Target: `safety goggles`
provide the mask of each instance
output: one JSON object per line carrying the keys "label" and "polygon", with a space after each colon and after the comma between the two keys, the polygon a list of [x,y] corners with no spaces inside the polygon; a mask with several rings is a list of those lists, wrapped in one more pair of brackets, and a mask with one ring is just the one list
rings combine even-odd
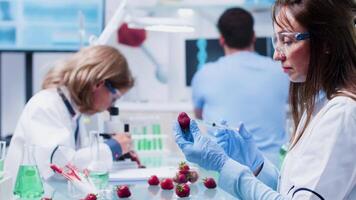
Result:
{"label": "safety goggles", "polygon": [[113,86],[111,82],[107,80],[104,83],[106,87],[113,96],[114,101],[118,99],[123,95],[120,91],[120,90],[114,87]]}
{"label": "safety goggles", "polygon": [[274,34],[274,35],[272,38],[272,42],[274,49],[280,53],[284,54],[288,53],[291,48],[293,45],[294,44],[300,41],[309,39],[310,38],[310,34],[307,32],[303,33],[297,32],[279,32],[281,33]]}

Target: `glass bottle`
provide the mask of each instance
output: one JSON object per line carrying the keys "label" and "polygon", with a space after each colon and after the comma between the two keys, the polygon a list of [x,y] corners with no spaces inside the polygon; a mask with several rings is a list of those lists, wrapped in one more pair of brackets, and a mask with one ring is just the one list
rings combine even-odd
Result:
{"label": "glass bottle", "polygon": [[90,177],[97,189],[101,190],[106,188],[108,186],[109,176],[109,170],[107,166],[107,164],[100,160],[100,140],[99,133],[97,132],[92,132],[91,135],[92,139],[91,146],[92,160],[88,167],[89,172],[90,171],[89,175]]}
{"label": "glass bottle", "polygon": [[34,158],[34,152],[35,146],[26,144],[24,145],[22,161],[20,166],[19,167],[15,184],[15,187],[13,192],[15,196],[19,197],[21,199],[39,199],[42,195],[44,192],[42,181]]}

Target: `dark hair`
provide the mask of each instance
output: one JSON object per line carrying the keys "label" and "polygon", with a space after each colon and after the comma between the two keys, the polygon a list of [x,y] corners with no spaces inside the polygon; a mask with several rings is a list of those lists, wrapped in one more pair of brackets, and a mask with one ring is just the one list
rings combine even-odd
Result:
{"label": "dark hair", "polygon": [[[273,22],[282,27],[291,25],[286,16],[287,9],[291,13],[299,24],[306,28],[310,35],[310,58],[306,81],[302,83],[291,83],[289,98],[295,129],[292,139],[293,147],[302,135],[310,121],[312,113],[314,109],[316,98],[321,90],[325,92],[328,99],[337,94],[340,89],[346,90],[356,95],[356,31],[354,23],[355,16],[354,11],[356,7],[356,2],[352,0],[276,0],[272,13]],[[297,137],[295,132],[301,118],[302,113],[306,111],[307,118],[301,133]]]}
{"label": "dark hair", "polygon": [[252,15],[247,11],[241,8],[236,7],[232,8],[226,10],[221,16],[218,21],[217,27],[218,27],[220,33],[223,37],[227,45],[232,48],[245,48],[249,46],[253,41],[254,32],[253,29],[254,21]]}

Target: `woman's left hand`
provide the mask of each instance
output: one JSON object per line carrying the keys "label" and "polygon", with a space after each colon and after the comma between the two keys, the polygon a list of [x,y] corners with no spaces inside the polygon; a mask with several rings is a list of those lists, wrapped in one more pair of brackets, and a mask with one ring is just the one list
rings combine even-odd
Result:
{"label": "woman's left hand", "polygon": [[[175,122],[173,129],[174,129],[174,133],[176,140],[176,142],[184,154],[187,160],[191,162],[196,163],[200,166],[206,169],[211,170],[220,171],[223,166],[228,159],[228,157],[222,148],[215,142],[208,137],[201,134],[196,122],[193,120],[190,121],[189,131],[184,132],[182,131],[178,122]],[[188,139],[192,135],[192,140]]]}

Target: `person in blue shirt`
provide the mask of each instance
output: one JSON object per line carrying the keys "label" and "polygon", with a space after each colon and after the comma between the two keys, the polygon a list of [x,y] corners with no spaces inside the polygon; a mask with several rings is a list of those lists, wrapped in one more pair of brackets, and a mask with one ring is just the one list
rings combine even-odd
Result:
{"label": "person in blue shirt", "polygon": [[279,151],[281,147],[287,140],[287,135],[285,131],[285,125],[288,97],[288,88],[289,82],[287,76],[281,72],[279,64],[268,57],[259,55],[254,51],[255,35],[253,28],[254,22],[252,15],[247,11],[241,8],[235,8],[227,9],[219,18],[217,26],[221,34],[219,41],[224,50],[225,55],[215,62],[207,64],[196,73],[192,80],[192,94],[196,118],[209,122],[219,122],[224,119],[230,126],[237,127],[240,122],[244,122],[247,127],[254,136],[257,145],[276,166],[279,166]]}
{"label": "person in blue shirt", "polygon": [[[279,200],[290,199],[295,200],[356,199],[356,161],[354,152],[356,147],[356,39],[355,15],[356,2],[352,0],[276,0],[272,11],[274,32],[273,41],[275,48],[274,59],[281,62],[283,71],[288,74],[290,81],[290,103],[294,124],[294,132],[290,140],[290,145],[280,172],[276,169],[257,147],[252,135],[242,123],[238,130],[222,129],[217,135],[225,135],[216,142],[209,137],[202,134],[194,120],[190,121],[189,131],[183,133],[177,121],[174,127],[174,133],[176,141],[188,161],[196,163],[201,167],[220,172],[219,186],[237,198],[252,200]],[[224,97],[229,98],[229,94]]]}

